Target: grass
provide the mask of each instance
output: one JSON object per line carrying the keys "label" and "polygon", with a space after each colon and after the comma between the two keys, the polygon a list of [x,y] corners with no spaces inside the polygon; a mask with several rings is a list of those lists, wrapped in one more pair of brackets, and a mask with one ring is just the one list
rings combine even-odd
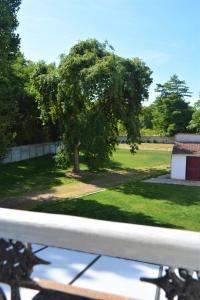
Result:
{"label": "grass", "polygon": [[[142,150],[157,150],[172,151],[173,144],[169,144],[153,143],[142,143],[139,145],[139,149]],[[119,147],[121,149],[130,149],[130,146],[127,144],[120,144]]]}
{"label": "grass", "polygon": [[[0,165],[0,199],[5,198],[23,195],[31,192],[48,190],[61,185],[72,183],[76,184],[79,181],[66,176],[66,172],[70,172],[70,169],[61,169],[55,166],[52,156],[46,156],[26,161],[3,165]],[[83,179],[82,180],[90,181],[91,177],[93,179],[98,176],[105,176],[105,174],[113,171],[116,172],[135,172],[140,178],[140,171],[145,176],[151,176],[151,174],[156,174],[150,171],[145,175],[143,171],[145,169],[150,169],[158,166],[161,170],[160,172],[165,172],[169,164],[170,156],[170,152],[164,151],[138,151],[134,156],[126,149],[118,149],[114,154],[112,159],[105,166],[104,170],[100,170],[103,172],[95,172]],[[87,166],[83,162],[81,165],[81,169],[87,171]]]}
{"label": "grass", "polygon": [[150,168],[159,166],[163,166],[165,168],[169,166],[171,153],[167,151],[157,150],[141,150],[136,153],[137,154],[131,155],[130,152],[126,149],[118,149],[114,154],[109,166],[109,162],[106,167],[116,168],[118,167],[124,169],[137,169]]}
{"label": "grass", "polygon": [[[145,183],[141,181],[142,179],[164,173],[168,170],[171,153],[165,146],[161,149],[161,145],[156,144],[157,148],[152,149],[152,144],[146,144],[144,149],[138,151],[135,155],[131,155],[127,147],[122,147],[115,152],[112,158],[101,172],[95,172],[90,176],[81,180],[92,181],[98,176],[104,177],[111,172],[120,173],[124,172],[130,174],[129,182],[111,188],[103,192],[77,199],[64,199],[61,201],[54,201],[43,204],[39,204],[35,210],[51,213],[65,214],[114,221],[172,228],[200,231],[200,191],[199,187]],[[41,191],[52,188],[57,186],[71,183],[76,184],[78,180],[67,178],[66,174],[70,169],[61,169],[55,166],[53,158],[49,156],[39,158],[17,163],[4,165],[0,165],[0,198],[20,195],[34,191]],[[87,171],[87,167],[82,162],[81,169]]]}
{"label": "grass", "polygon": [[74,181],[74,179],[66,178],[65,173],[67,171],[56,167],[53,160],[52,156],[46,156],[42,157],[33,159],[5,165],[0,165],[0,198],[13,196],[22,195],[26,193],[35,191],[39,191],[51,188],[58,185],[70,183]]}
{"label": "grass", "polygon": [[44,205],[39,205],[36,210],[50,213],[65,214],[111,221],[131,223],[154,226],[158,226],[170,228],[185,229],[195,231],[200,231],[200,191],[199,187],[194,187],[146,183],[138,181],[133,181],[126,184],[107,190],[103,192],[77,199],[67,199],[60,201],[50,202]]}

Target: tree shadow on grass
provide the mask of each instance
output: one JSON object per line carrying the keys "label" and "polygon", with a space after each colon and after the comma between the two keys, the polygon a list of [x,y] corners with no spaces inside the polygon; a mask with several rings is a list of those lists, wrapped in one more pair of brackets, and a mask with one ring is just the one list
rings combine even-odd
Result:
{"label": "tree shadow on grass", "polygon": [[[106,188],[120,183],[121,178],[121,183],[126,182],[128,178],[132,178],[134,180],[141,180],[159,176],[160,175],[168,173],[169,171],[166,165],[152,167],[150,166],[138,168],[130,167],[126,167],[120,162],[115,160],[109,159],[104,163],[104,167],[96,169],[82,170],[78,179],[81,182],[93,184],[101,188]],[[81,162],[84,163],[84,157],[81,157]],[[116,184],[115,183],[116,180]]]}
{"label": "tree shadow on grass", "polygon": [[120,168],[104,170],[99,171],[97,174],[93,174],[89,177],[87,177],[83,176],[83,177],[78,180],[85,183],[93,184],[99,188],[109,188],[114,186],[123,184],[130,181],[139,181],[162,175],[167,173],[167,170],[164,168],[158,168],[154,167],[156,168],[141,169],[127,168]]}
{"label": "tree shadow on grass", "polygon": [[[95,169],[82,170],[78,179],[81,182],[88,183],[96,185],[100,188],[105,188],[115,185],[116,180],[116,184],[120,184],[120,178],[122,183],[128,178],[135,180],[140,180],[147,179],[161,175],[169,172],[167,166],[144,167],[138,168],[128,167],[124,167],[124,165],[120,162],[110,159],[105,162],[104,167]],[[84,158],[82,157],[80,162],[84,163]]]}
{"label": "tree shadow on grass", "polygon": [[[19,162],[0,166],[0,190],[1,206],[5,205],[15,208],[22,207],[23,199],[16,204],[16,197],[22,197],[26,196],[29,197],[51,193],[54,199],[54,187],[74,182],[79,182],[88,183],[95,186],[99,189],[109,188],[114,186],[123,184],[129,181],[141,180],[157,176],[166,173],[166,169],[155,168],[143,169],[124,168],[120,162],[112,161],[108,161],[104,169],[93,170],[87,171],[89,170],[82,171],[82,175],[80,178],[74,179],[67,176],[67,170],[56,168],[55,162],[52,156],[45,156],[26,161]],[[15,201],[14,205],[10,202],[3,205],[4,200],[8,199],[12,200],[12,197]]]}
{"label": "tree shadow on grass", "polygon": [[145,214],[140,212],[131,212],[123,210],[116,206],[107,204],[103,204],[91,199],[92,200],[87,200],[79,198],[77,199],[69,199],[53,201],[53,202],[42,203],[32,210],[36,211],[43,212],[55,214],[60,214],[77,216],[89,218],[109,221],[127,223],[144,225],[162,227],[171,228],[182,229],[184,228],[176,225],[177,224],[172,224],[164,222],[157,220],[151,216]]}
{"label": "tree shadow on grass", "polygon": [[134,182],[132,181],[122,185],[114,187],[113,190],[117,191],[123,194],[130,195],[138,195],[148,199],[162,200],[170,202],[170,204],[186,206],[195,205],[200,205],[200,191],[199,187],[192,187],[177,185],[162,184],[154,183],[149,183],[136,181]]}
{"label": "tree shadow on grass", "polygon": [[51,188],[52,186],[56,186],[62,184],[61,177],[65,177],[65,171],[60,169],[56,168],[53,157],[51,156],[46,156],[42,157],[36,158],[30,160],[18,162],[10,164],[0,164],[0,197],[10,196],[14,195],[18,193],[22,194],[30,191],[37,190],[37,191]]}
{"label": "tree shadow on grass", "polygon": [[[0,198],[13,197],[17,195],[24,195],[24,194],[36,191],[40,192],[51,189],[53,187],[63,184],[63,180],[66,183],[70,183],[75,181],[74,179],[66,176],[67,171],[70,170],[58,168],[52,155],[46,155],[48,156],[39,157],[28,160],[7,164],[0,164]],[[83,176],[80,178],[76,179],[76,181],[85,182],[89,182],[95,178],[103,177],[107,174],[113,172],[106,170],[103,169],[99,170],[92,170],[90,171],[86,170],[82,172]],[[113,168],[120,168],[120,163],[116,162],[112,164]],[[84,163],[83,158],[81,163]]]}

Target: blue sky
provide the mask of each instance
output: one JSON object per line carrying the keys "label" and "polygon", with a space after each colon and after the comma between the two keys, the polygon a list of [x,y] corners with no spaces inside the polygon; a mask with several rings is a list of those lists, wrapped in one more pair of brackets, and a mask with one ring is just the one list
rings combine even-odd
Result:
{"label": "blue sky", "polygon": [[150,89],[150,98],[148,103],[151,103],[155,97],[154,91],[156,83],[162,83],[168,80],[172,74],[176,73],[180,78],[185,80],[193,93],[192,97],[189,101],[193,102],[199,98],[200,86],[200,0],[22,0],[22,4],[18,16],[20,24],[18,30],[21,37],[21,49],[27,59],[31,59],[35,61],[44,60],[48,62],[58,61],[60,53],[67,53],[71,47],[79,40],[90,38],[95,38],[102,42],[106,40],[115,48],[116,53],[122,56],[131,58],[136,57],[142,58],[153,71],[153,77],[154,81]]}

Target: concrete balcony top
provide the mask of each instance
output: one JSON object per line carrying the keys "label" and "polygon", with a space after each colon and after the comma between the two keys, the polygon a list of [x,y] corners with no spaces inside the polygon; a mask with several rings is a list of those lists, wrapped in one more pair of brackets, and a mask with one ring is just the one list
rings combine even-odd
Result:
{"label": "concrete balcony top", "polygon": [[[0,209],[0,237],[6,239],[13,239],[32,243],[33,249],[37,256],[50,262],[50,265],[41,265],[34,267],[33,277],[38,277],[63,284],[84,288],[101,292],[105,292],[125,297],[144,300],[165,299],[164,293],[153,285],[139,281],[141,277],[156,278],[162,275],[166,266],[177,267],[182,267],[195,271],[200,270],[200,234],[193,232],[134,225],[94,220],[76,217],[37,213],[5,209]],[[37,292],[24,288],[20,290],[22,300],[30,300]],[[10,290],[8,286],[1,284],[7,295],[10,300]]]}

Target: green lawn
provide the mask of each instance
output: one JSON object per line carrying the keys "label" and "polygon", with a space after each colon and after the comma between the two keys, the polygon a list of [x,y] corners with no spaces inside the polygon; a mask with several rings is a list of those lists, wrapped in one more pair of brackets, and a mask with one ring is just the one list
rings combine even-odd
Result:
{"label": "green lawn", "polygon": [[[131,182],[115,187],[111,188],[103,192],[88,196],[81,199],[54,201],[37,206],[36,210],[52,213],[66,214],[114,221],[166,227],[200,231],[200,188],[184,186],[147,183],[142,182],[141,179],[165,173],[169,166],[171,152],[162,150],[140,150],[135,155],[131,155],[128,149],[118,149],[114,154],[112,160],[108,162],[103,170],[91,173],[80,180],[88,181],[93,180],[98,176],[104,177],[110,172],[124,172],[132,175],[127,179]],[[29,192],[36,191],[41,191],[61,185],[72,183],[76,184],[78,180],[67,178],[65,174],[71,169],[65,170],[56,167],[51,156],[44,157],[22,162],[0,166],[0,198],[19,195]],[[87,171],[86,165],[82,162],[81,169]]]}
{"label": "green lawn", "polygon": [[114,188],[109,190],[88,196],[79,199],[59,201],[53,202],[43,205],[39,205],[36,210],[51,213],[65,214],[112,221],[132,223],[154,226],[200,231],[200,191],[199,187],[192,187],[176,185],[170,185],[146,183],[138,181],[134,181]]}
{"label": "green lawn", "polygon": [[[41,191],[53,188],[60,185],[79,182],[77,180],[66,177],[66,172],[71,170],[61,169],[55,166],[54,159],[50,156],[45,157],[37,158],[31,160],[9,164],[4,165],[0,164],[0,199],[2,198],[21,195],[34,191]],[[166,172],[166,168],[168,167],[170,159],[170,151],[138,151],[136,154],[132,155],[128,149],[118,149],[114,154],[112,160],[106,164],[103,172],[94,172],[91,176],[87,176],[81,180],[87,180],[89,181],[92,176],[93,180],[97,176],[104,176],[108,172],[115,170],[115,172],[122,171],[126,171],[131,172],[136,171],[137,175],[150,176],[154,173],[149,169],[159,167],[162,172]],[[86,166],[82,161],[81,168],[83,170],[87,170]],[[143,174],[142,169],[148,169],[148,174]]]}
{"label": "green lawn", "polygon": [[67,171],[56,167],[53,160],[52,156],[46,156],[42,157],[10,164],[0,165],[0,198],[13,196],[22,195],[28,192],[45,190],[61,184],[70,183],[74,180],[65,177],[65,172]]}
{"label": "green lawn", "polygon": [[130,154],[129,150],[127,149],[118,149],[114,154],[110,164],[108,163],[106,167],[117,167],[125,169],[131,169],[150,168],[154,167],[163,166],[165,169],[167,165],[168,167],[169,165],[171,156],[171,152],[167,151],[159,150],[161,151],[155,150],[140,150],[135,154],[134,155]]}

